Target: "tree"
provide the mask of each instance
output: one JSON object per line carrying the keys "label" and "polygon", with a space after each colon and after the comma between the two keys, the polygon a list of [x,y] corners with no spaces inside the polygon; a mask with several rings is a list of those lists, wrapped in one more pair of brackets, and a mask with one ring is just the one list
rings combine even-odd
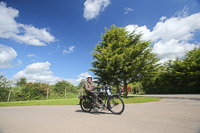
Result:
{"label": "tree", "polygon": [[5,76],[1,75],[0,76],[0,101],[7,101],[9,92],[9,82]]}
{"label": "tree", "polygon": [[185,73],[186,79],[188,82],[187,87],[188,89],[192,89],[192,92],[195,93],[200,93],[200,48],[194,48],[194,49],[188,52],[182,62],[185,68]]}
{"label": "tree", "polygon": [[78,86],[77,85],[78,89],[84,88],[83,87],[86,81],[85,79],[82,79]]}
{"label": "tree", "polygon": [[155,82],[154,86],[153,84],[150,90],[147,91],[150,93],[200,93],[200,48],[195,48],[187,53],[186,53],[185,57],[181,59],[178,59],[178,58],[175,60],[174,61],[170,60],[163,65],[162,68],[157,75]]}
{"label": "tree", "polygon": [[19,79],[16,84],[17,86],[21,86],[26,85],[27,81],[27,79],[23,77]]}
{"label": "tree", "polygon": [[13,99],[18,100],[34,100],[45,99],[46,96],[47,98],[48,92],[49,84],[38,82],[29,82],[24,85],[20,86],[18,86],[13,88],[14,92]]}
{"label": "tree", "polygon": [[82,79],[78,86],[77,87],[79,91],[79,92],[78,96],[83,95],[84,92],[83,87],[86,81],[85,79]]}
{"label": "tree", "polygon": [[57,82],[54,86],[54,89],[53,89],[55,93],[57,93],[60,97],[65,96],[66,97],[67,92],[76,93],[78,93],[78,89],[73,85],[66,81],[59,81],[61,82]]}
{"label": "tree", "polygon": [[[155,73],[159,65],[160,64],[156,64],[159,59],[158,59],[156,55],[152,53],[152,47],[148,46],[152,43],[148,41],[142,41],[141,38],[141,34],[129,33],[126,31],[124,27],[117,27],[113,24],[110,29],[104,29],[107,31],[101,36],[102,40],[96,46],[95,50],[91,54],[93,55],[93,59],[95,59],[92,63],[93,69],[89,69],[96,75],[99,82],[104,84],[107,83],[115,84],[117,88],[117,89],[119,93],[119,86],[122,82],[125,88],[125,92],[127,92],[127,84],[132,82],[136,82],[143,81],[143,83],[146,83],[150,78],[154,77],[154,73]],[[127,95],[127,93],[124,94]]]}

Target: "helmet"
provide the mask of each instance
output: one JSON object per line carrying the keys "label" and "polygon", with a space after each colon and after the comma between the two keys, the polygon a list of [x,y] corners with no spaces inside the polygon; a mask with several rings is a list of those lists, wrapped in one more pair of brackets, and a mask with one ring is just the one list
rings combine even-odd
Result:
{"label": "helmet", "polygon": [[87,76],[87,80],[90,78],[92,79],[92,77],[88,77]]}

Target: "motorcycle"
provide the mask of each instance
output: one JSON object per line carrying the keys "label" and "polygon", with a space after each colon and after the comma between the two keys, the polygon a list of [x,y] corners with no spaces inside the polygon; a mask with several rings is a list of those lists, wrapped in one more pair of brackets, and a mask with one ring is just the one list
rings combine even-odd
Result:
{"label": "motorcycle", "polygon": [[[108,85],[105,86],[97,89],[97,93],[98,97],[97,102],[97,108],[102,111],[102,110],[106,111],[107,110],[111,111],[114,114],[122,114],[125,108],[125,105],[121,97],[117,94],[111,95],[111,93],[110,89]],[[81,109],[85,112],[91,112],[92,108],[93,110],[94,99],[93,97],[87,94],[87,95],[80,96],[80,104],[79,102]]]}

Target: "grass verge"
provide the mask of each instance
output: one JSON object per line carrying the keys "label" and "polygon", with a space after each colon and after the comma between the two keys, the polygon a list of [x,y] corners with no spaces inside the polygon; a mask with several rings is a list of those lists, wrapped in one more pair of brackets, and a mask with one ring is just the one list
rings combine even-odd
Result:
{"label": "grass verge", "polygon": [[[36,100],[26,101],[22,101],[6,102],[0,102],[0,107],[15,106],[26,106],[43,105],[75,105],[79,104],[79,99],[77,98],[69,98],[65,99],[57,99],[41,100]],[[159,98],[149,97],[127,97],[122,99],[125,101],[123,102],[128,103],[141,103],[148,102],[159,101]]]}
{"label": "grass verge", "polygon": [[128,104],[129,103],[140,103],[151,102],[155,102],[160,100],[160,98],[154,97],[138,97],[130,96],[128,97],[122,98],[124,102],[124,103]]}

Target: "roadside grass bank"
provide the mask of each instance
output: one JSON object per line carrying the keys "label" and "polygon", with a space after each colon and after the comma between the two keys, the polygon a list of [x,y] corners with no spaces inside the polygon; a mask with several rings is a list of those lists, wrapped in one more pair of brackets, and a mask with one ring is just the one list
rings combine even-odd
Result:
{"label": "roadside grass bank", "polygon": [[[27,106],[44,105],[75,105],[79,104],[79,99],[77,98],[68,98],[64,99],[56,99],[40,100],[36,100],[24,101],[20,101],[4,102],[0,102],[0,107],[17,106]],[[160,99],[161,98],[149,97],[138,97],[130,96],[128,97],[123,97],[122,99],[124,100],[125,104],[132,103],[141,103],[148,102],[159,101]]]}

